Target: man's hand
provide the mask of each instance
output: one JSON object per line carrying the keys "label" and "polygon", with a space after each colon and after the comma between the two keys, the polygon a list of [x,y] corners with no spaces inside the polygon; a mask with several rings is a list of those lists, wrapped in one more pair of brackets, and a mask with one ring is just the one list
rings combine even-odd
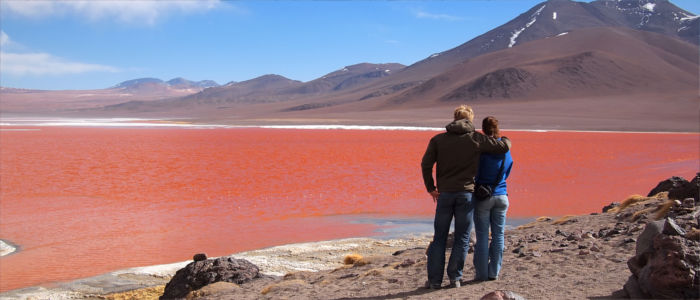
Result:
{"label": "man's hand", "polygon": [[435,191],[430,192],[430,194],[432,197],[434,202],[437,202],[437,200],[439,196],[439,192],[437,190],[433,190]]}

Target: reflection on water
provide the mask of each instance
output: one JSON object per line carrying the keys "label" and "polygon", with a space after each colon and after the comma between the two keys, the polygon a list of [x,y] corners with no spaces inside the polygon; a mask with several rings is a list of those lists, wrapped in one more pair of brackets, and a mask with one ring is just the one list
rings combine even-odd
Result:
{"label": "reflection on water", "polygon": [[[419,163],[428,141],[436,133],[429,131],[343,130],[228,128],[193,130],[177,128],[153,128],[31,127],[32,131],[4,130],[27,128],[4,126],[0,132],[0,239],[13,241],[22,247],[21,252],[0,258],[0,287],[2,291],[53,281],[74,279],[129,267],[184,261],[200,251],[215,256],[289,243],[373,235],[398,235],[408,232],[430,232],[435,205],[423,186]],[[509,181],[509,221],[547,215],[552,216],[597,212],[605,205],[634,193],[644,194],[658,182],[672,175],[691,176],[698,170],[699,134],[633,134],[550,132],[505,132],[513,141],[514,170]]]}

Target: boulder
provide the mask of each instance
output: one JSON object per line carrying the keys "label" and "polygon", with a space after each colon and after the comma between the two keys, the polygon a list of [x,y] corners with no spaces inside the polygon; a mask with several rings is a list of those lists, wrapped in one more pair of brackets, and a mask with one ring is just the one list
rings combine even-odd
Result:
{"label": "boulder", "polygon": [[178,270],[171,280],[166,286],[163,294],[159,299],[169,299],[186,297],[188,293],[199,289],[207,285],[217,282],[228,282],[238,284],[242,284],[260,276],[259,268],[255,265],[246,260],[229,257],[220,257],[222,258],[200,260],[188,264],[185,268]]}
{"label": "boulder", "polygon": [[647,197],[651,197],[661,192],[668,192],[673,189],[690,183],[682,177],[674,176],[658,183],[656,187],[651,190],[647,196]]}
{"label": "boulder", "polygon": [[700,272],[700,242],[684,237],[685,231],[672,219],[667,219],[649,223],[637,239],[636,250],[636,255],[628,261],[628,266],[632,274],[624,286],[624,291],[632,298],[677,299],[697,299],[700,295],[700,284],[697,279]]}
{"label": "boulder", "polygon": [[649,192],[648,197],[653,196],[661,192],[668,192],[668,199],[683,200],[687,198],[693,198],[697,206],[699,202],[700,184],[700,173],[697,174],[690,182],[681,177],[674,176],[661,182],[653,189]]}
{"label": "boulder", "polygon": [[602,208],[602,212],[605,213],[609,210],[613,208],[621,206],[619,202],[613,202],[608,205],[607,205]]}
{"label": "boulder", "polygon": [[670,218],[666,218],[665,221],[663,231],[664,234],[673,236],[674,235],[678,235],[683,236],[687,233],[679,226],[678,226],[674,220]]}
{"label": "boulder", "polygon": [[193,260],[196,262],[198,261],[202,261],[207,259],[207,257],[205,253],[198,253],[193,256]]}
{"label": "boulder", "polygon": [[[644,293],[655,299],[697,299],[700,295],[700,287],[694,280],[695,274],[700,272],[700,268],[697,263],[700,258],[696,256],[693,260],[691,253],[686,245],[684,238],[677,236],[670,236],[661,234],[654,237],[654,253],[650,256],[647,265],[640,272],[638,276],[639,286]],[[689,261],[694,260],[695,264]],[[695,247],[698,247],[697,242]]]}

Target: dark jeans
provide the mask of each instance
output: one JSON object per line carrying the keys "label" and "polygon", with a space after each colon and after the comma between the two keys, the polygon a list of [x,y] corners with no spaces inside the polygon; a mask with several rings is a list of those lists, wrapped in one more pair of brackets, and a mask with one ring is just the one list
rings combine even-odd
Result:
{"label": "dark jeans", "polygon": [[428,260],[427,265],[428,279],[431,284],[441,284],[444,275],[446,243],[452,219],[455,219],[454,243],[447,268],[447,272],[448,278],[452,281],[461,280],[465,261],[469,246],[469,241],[474,207],[472,201],[472,192],[441,192],[437,201],[434,225],[434,238],[428,249]]}

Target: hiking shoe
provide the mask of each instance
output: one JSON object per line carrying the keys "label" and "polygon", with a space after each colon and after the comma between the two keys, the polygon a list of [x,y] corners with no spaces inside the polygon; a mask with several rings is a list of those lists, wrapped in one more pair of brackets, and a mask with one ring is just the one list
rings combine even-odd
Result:
{"label": "hiking shoe", "polygon": [[461,282],[460,280],[456,280],[454,281],[450,281],[450,286],[448,287],[453,288],[457,288],[461,287]]}
{"label": "hiking shoe", "polygon": [[426,281],[425,286],[426,289],[439,289],[441,288],[441,284],[433,284],[428,281]]}

